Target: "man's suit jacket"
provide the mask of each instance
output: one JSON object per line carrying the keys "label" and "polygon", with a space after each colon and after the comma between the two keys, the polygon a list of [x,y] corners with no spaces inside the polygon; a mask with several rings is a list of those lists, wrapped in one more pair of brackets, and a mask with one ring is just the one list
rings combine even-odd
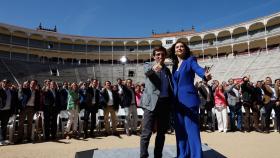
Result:
{"label": "man's suit jacket", "polygon": [[[100,101],[100,91],[98,89],[91,87],[89,87],[86,92],[86,108],[91,108],[91,107],[97,112],[99,107]],[[95,97],[95,103],[93,106],[92,101],[93,97]]]}
{"label": "man's suit jacket", "polygon": [[[214,108],[214,95],[211,87],[208,85],[203,84],[203,86],[202,84],[199,88],[198,86],[198,90],[202,97],[201,100],[201,102],[204,102],[206,107],[204,108],[211,109],[213,106]],[[209,95],[209,100],[207,100],[207,98]],[[208,88],[208,92],[207,90]]]}
{"label": "man's suit jacket", "polygon": [[[111,90],[113,97],[113,106],[114,110],[118,110],[119,108],[120,101],[119,94],[115,91]],[[108,91],[106,88],[102,90],[101,95],[103,96],[104,102],[105,103],[101,103],[103,107],[103,108],[107,107],[107,105],[109,101],[109,96]]]}
{"label": "man's suit jacket", "polygon": [[60,96],[60,102],[61,110],[66,110],[67,109],[68,99],[68,90],[64,88],[59,90]]}
{"label": "man's suit jacket", "polygon": [[191,56],[182,62],[180,67],[177,73],[179,73],[177,78],[175,80],[174,75],[174,74],[177,70],[176,71],[177,67],[173,67],[173,76],[174,96],[178,98],[179,101],[187,107],[191,108],[192,107],[198,107],[200,103],[200,99],[196,88],[194,84],[195,73],[202,78],[206,79],[205,78],[204,73],[205,75],[205,70],[201,67],[199,66],[195,57]]}
{"label": "man's suit jacket", "polygon": [[[160,73],[158,73],[152,70],[152,68],[155,63],[156,62],[149,62],[151,63],[147,63],[144,65],[145,81],[145,88],[143,93],[141,97],[140,103],[140,107],[141,107],[150,111],[152,111],[155,109],[158,99],[160,95],[161,86]],[[169,69],[164,65],[163,64],[163,69],[164,69],[166,74],[168,78],[169,86],[169,96],[172,96],[172,91],[171,74]]]}
{"label": "man's suit jacket", "polygon": [[53,94],[51,90],[46,90],[48,91],[44,92],[44,97],[43,101],[44,111],[48,111],[50,112],[55,109],[57,113],[58,112],[61,110],[60,102],[61,104],[60,99],[60,94],[57,89],[56,91],[55,89],[55,97]]}
{"label": "man's suit jacket", "polygon": [[123,93],[120,97],[121,97],[120,100],[121,98],[121,103],[120,103],[122,108],[126,107],[130,107],[131,105],[132,100],[133,98],[132,99],[133,94],[131,92],[126,86],[122,85]]}
{"label": "man's suit jacket", "polygon": [[[26,105],[31,97],[32,93],[32,91],[28,88],[23,88],[19,90],[18,95],[19,99],[21,104],[19,108],[22,110],[22,109],[26,108],[27,105]],[[39,90],[35,90],[35,96],[34,107],[35,111],[38,111],[42,109],[40,109],[41,105],[41,100],[40,102],[41,97],[40,92]]]}
{"label": "man's suit jacket", "polygon": [[273,96],[273,92],[271,88],[274,88],[275,94],[277,98],[275,99],[278,101],[279,101],[279,97],[280,91],[278,86],[272,87],[268,85],[263,85],[262,88],[264,92],[263,100],[264,104],[268,104]]}
{"label": "man's suit jacket", "polygon": [[[16,91],[12,90],[10,90],[11,96],[11,108],[10,110],[12,114],[18,113],[17,112],[19,100],[18,102],[18,95]],[[0,105],[0,110],[3,110],[1,109],[5,108],[7,96],[5,91],[4,89],[0,89],[0,98],[1,102]]]}

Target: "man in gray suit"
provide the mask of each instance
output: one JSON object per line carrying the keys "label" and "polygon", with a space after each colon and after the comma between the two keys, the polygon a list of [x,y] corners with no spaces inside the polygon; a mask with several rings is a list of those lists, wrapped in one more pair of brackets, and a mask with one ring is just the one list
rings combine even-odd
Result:
{"label": "man in gray suit", "polygon": [[155,47],[153,51],[153,57],[154,61],[146,64],[144,67],[145,79],[145,89],[141,98],[140,105],[144,110],[144,116],[142,123],[143,127],[141,135],[140,148],[140,158],[146,158],[149,156],[148,149],[150,138],[154,129],[157,131],[157,134],[155,142],[154,155],[155,158],[161,158],[165,139],[165,134],[167,130],[168,126],[171,107],[172,86],[171,85],[171,74],[169,69],[164,65],[164,61],[166,56],[166,48],[162,47]]}
{"label": "man in gray suit", "polygon": [[[228,80],[228,85],[225,90],[225,91],[227,94],[227,99],[230,111],[230,119],[231,131],[233,131],[237,130],[242,131],[242,111],[241,109],[242,105],[239,90],[240,92],[240,84],[239,84],[231,78],[231,79]],[[235,116],[237,116],[237,128],[236,130],[235,120]]]}

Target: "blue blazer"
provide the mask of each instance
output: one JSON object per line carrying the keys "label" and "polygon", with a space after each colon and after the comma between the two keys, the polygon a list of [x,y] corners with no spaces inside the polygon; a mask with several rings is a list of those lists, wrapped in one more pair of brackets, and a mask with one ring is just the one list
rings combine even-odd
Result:
{"label": "blue blazer", "polygon": [[205,78],[204,73],[205,75],[205,70],[201,67],[199,66],[195,57],[191,56],[182,62],[182,63],[177,73],[179,73],[177,77],[177,79],[175,79],[174,75],[176,71],[176,67],[173,67],[172,79],[173,85],[174,95],[178,100],[179,102],[189,108],[191,108],[199,105],[200,101],[197,90],[194,84],[195,73],[202,78]]}

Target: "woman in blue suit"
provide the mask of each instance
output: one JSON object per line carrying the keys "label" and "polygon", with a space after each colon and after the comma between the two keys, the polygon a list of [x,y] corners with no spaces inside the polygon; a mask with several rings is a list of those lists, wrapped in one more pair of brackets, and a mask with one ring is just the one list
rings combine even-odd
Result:
{"label": "woman in blue suit", "polygon": [[203,157],[202,152],[200,133],[199,124],[199,108],[200,100],[196,89],[194,83],[195,73],[199,76],[205,80],[210,80],[211,76],[209,72],[199,66],[195,57],[191,55],[189,47],[183,42],[177,41],[171,48],[171,57],[173,61],[173,80],[175,103],[175,107],[174,109],[175,113],[174,117],[175,123],[175,127],[177,146],[177,158],[199,158]]}

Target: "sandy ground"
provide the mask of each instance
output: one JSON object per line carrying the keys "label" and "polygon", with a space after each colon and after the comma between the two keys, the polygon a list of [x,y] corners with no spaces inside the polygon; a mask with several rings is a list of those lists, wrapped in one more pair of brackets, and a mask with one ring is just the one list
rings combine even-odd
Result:
{"label": "sandy ground", "polygon": [[[138,136],[131,136],[121,135],[121,137],[110,136],[106,137],[89,138],[85,140],[78,140],[72,139],[68,142],[64,139],[57,142],[48,142],[38,143],[32,144],[33,143],[17,145],[0,146],[0,158],[69,158],[74,158],[75,152],[80,151],[87,150],[95,148],[101,149],[120,148],[132,148],[139,147],[140,137]],[[238,158],[279,158],[280,152],[280,134],[275,132],[271,132],[270,134],[265,134],[253,132],[249,133],[242,133],[238,132],[232,133],[221,133],[215,132],[213,133],[201,132],[202,142],[207,144],[213,149],[227,157]],[[166,134],[166,144],[175,145],[175,134]],[[154,146],[154,141],[155,135],[153,135],[151,141],[151,146]]]}

